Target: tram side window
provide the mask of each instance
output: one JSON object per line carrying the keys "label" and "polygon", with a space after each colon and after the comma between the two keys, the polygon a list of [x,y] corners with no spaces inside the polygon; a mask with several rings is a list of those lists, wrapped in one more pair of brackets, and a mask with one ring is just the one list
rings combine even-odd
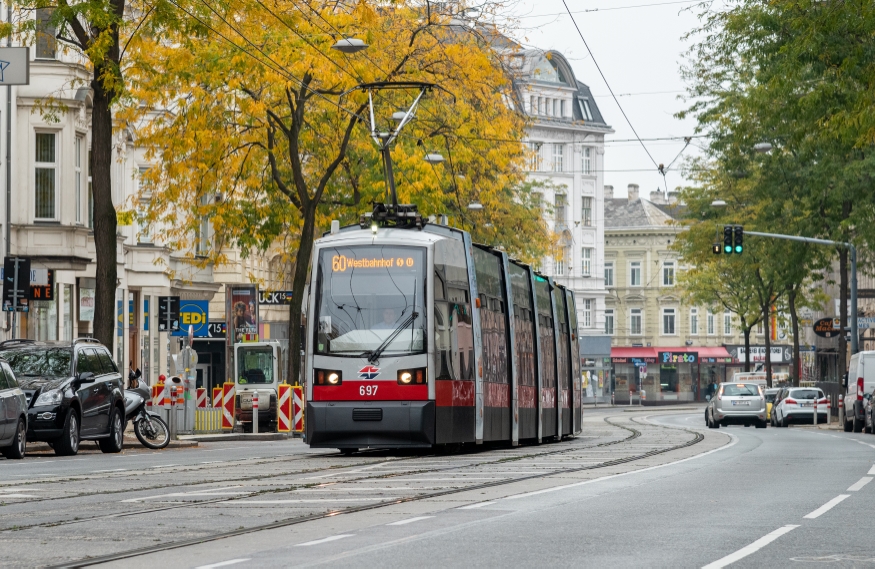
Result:
{"label": "tram side window", "polygon": [[473,379],[473,357],[474,349],[470,291],[464,246],[460,241],[453,239],[443,239],[435,243],[434,272],[435,305],[434,309],[435,361],[436,379],[441,380]]}
{"label": "tram side window", "polygon": [[502,269],[499,257],[475,246],[473,256],[478,292],[481,302],[479,310],[484,361],[484,381],[495,383],[508,383],[508,371],[507,326],[504,305],[505,290],[502,279]]}
{"label": "tram side window", "polygon": [[541,352],[541,365],[542,387],[551,388],[556,386],[556,368],[554,334],[554,321],[552,317],[552,303],[550,297],[549,283],[541,277],[536,277],[536,290],[539,325],[539,340]]}
{"label": "tram side window", "polygon": [[528,270],[511,262],[509,269],[514,306],[515,343],[514,348],[517,359],[519,385],[528,386],[535,386],[535,355],[534,332],[534,314],[532,310],[531,295],[531,284]]}
{"label": "tram side window", "polygon": [[554,290],[555,306],[559,323],[559,352],[557,356],[558,377],[560,378],[562,387],[567,389],[570,376],[569,375],[569,344],[570,340],[569,333],[569,328],[566,316],[565,296],[564,289],[558,288]]}

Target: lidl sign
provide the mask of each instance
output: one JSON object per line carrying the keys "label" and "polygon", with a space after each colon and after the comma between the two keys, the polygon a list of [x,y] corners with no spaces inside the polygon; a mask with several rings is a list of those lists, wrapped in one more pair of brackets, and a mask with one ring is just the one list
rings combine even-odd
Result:
{"label": "lidl sign", "polygon": [[208,337],[209,317],[209,301],[180,300],[179,307],[180,329],[171,333],[172,336],[187,336],[189,327],[193,327],[194,337]]}

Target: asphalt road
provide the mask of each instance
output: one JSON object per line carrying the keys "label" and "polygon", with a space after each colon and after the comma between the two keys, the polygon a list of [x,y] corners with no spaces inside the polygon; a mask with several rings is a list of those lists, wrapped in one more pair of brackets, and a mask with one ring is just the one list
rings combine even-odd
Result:
{"label": "asphalt road", "polygon": [[[159,453],[131,451],[125,456],[85,455],[71,459],[48,456],[23,461],[0,461],[0,544],[4,565],[27,566],[56,563],[216,533],[309,514],[310,520],[107,563],[116,567],[280,567],[330,564],[344,566],[562,566],[735,567],[821,563],[840,568],[875,565],[867,525],[875,484],[875,436],[809,428],[761,429],[737,427],[705,430],[701,411],[663,411],[587,410],[587,436],[560,443],[513,449],[491,449],[451,456],[380,454],[343,458],[293,442],[220,443]],[[323,515],[368,502],[380,507],[338,515]],[[166,489],[152,483],[163,476],[171,481]],[[96,485],[107,488],[106,495],[88,490]],[[56,527],[49,521],[60,516],[67,522]],[[185,481],[184,492],[173,480]]]}
{"label": "asphalt road", "polygon": [[[323,565],[362,567],[370,566],[427,567],[498,566],[685,567],[756,567],[827,562],[832,567],[855,567],[875,564],[867,526],[875,484],[867,484],[875,455],[875,437],[803,428],[757,430],[752,428],[733,427],[719,430],[720,436],[733,435],[729,443],[671,464],[575,482],[569,480],[534,490],[525,488],[461,505],[456,502],[409,505],[391,512],[352,516],[252,534],[124,562],[126,567],[170,563],[192,567],[272,567]],[[701,426],[703,418],[698,414],[651,418],[655,422],[684,427]]]}

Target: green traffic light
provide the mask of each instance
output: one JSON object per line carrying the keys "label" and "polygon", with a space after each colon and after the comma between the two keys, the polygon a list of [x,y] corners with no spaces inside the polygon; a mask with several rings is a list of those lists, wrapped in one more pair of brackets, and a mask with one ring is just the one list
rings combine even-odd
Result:
{"label": "green traffic light", "polygon": [[724,246],[724,251],[726,254],[730,254],[733,252],[732,247],[733,246],[727,245]]}
{"label": "green traffic light", "polygon": [[737,253],[739,254],[743,252],[743,247],[740,245],[736,245],[735,248],[735,253]]}

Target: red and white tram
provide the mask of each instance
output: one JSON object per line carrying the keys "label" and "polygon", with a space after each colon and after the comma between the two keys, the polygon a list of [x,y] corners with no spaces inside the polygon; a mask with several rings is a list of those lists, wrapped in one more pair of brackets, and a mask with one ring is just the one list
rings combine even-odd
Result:
{"label": "red and white tram", "polygon": [[443,225],[419,224],[419,228],[379,227],[365,223],[329,233],[316,241],[306,310],[305,379],[307,384],[306,441],[314,448],[337,448],[347,452],[363,448],[428,447],[464,443],[537,441],[577,434],[581,429],[581,401],[576,312],[572,292],[496,250],[472,243],[469,233]]}

